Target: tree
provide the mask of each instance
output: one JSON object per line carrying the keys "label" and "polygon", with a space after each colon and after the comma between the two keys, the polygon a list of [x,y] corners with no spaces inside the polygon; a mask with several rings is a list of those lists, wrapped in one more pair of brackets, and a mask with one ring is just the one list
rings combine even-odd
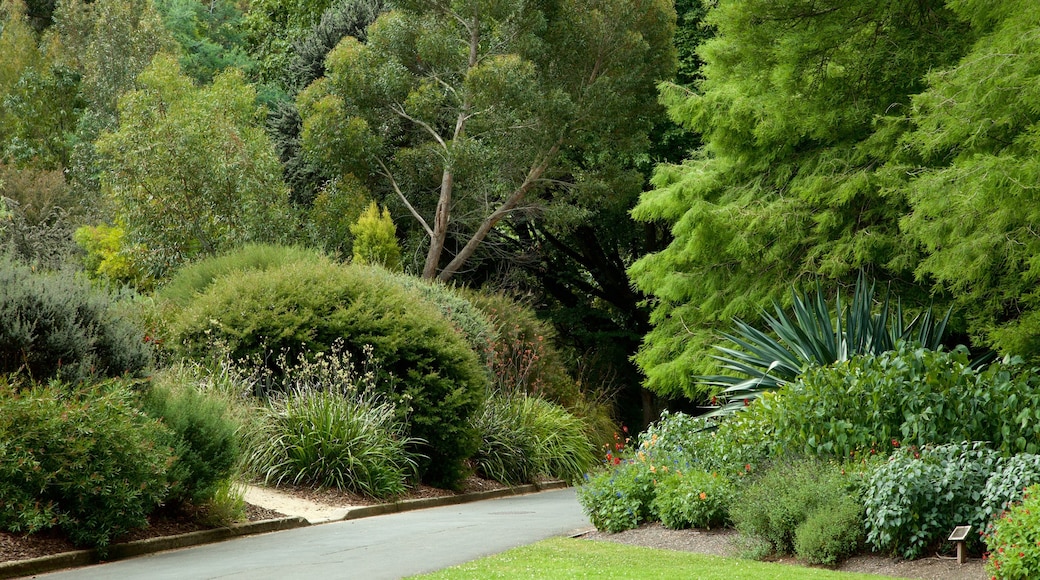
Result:
{"label": "tree", "polygon": [[664,95],[673,117],[701,135],[704,143],[683,165],[661,165],[653,177],[654,190],[645,194],[632,214],[639,220],[670,225],[673,240],[667,248],[639,260],[629,272],[639,288],[653,296],[652,328],[636,358],[647,376],[647,386],[660,394],[700,396],[694,377],[715,371],[710,355],[718,324],[734,317],[753,318],[774,300],[784,300],[787,287],[806,275],[821,276],[833,285],[851,284],[860,269],[883,281],[893,280],[894,290],[912,302],[927,291],[911,281],[916,250],[905,242],[898,223],[907,210],[907,201],[893,185],[891,172],[878,169],[901,152],[899,138],[908,126],[900,119],[881,119],[909,109],[912,95],[924,90],[924,73],[954,63],[972,42],[971,30],[939,0],[823,0],[736,0],[713,5],[706,18],[716,35],[700,46],[703,79],[694,87],[667,86]]}
{"label": "tree", "polygon": [[183,49],[180,61],[185,73],[200,83],[211,82],[215,74],[229,67],[249,68],[253,63],[245,51],[245,43],[242,28],[242,14],[235,4],[227,0],[212,0],[205,2],[198,0],[156,0],[155,5],[162,17],[165,25]]}
{"label": "tree", "polygon": [[990,2],[950,1],[951,7],[975,29],[978,39],[957,63],[927,75],[928,89],[914,99],[909,117],[914,129],[905,140],[912,156],[892,162],[892,173],[904,177],[899,189],[907,194],[910,208],[901,225],[909,238],[920,245],[925,255],[914,271],[923,281],[934,280],[939,288],[956,294],[958,306],[968,314],[974,338],[1006,353],[1040,357],[1040,238],[1040,195],[1035,187],[1040,181],[1040,19],[1034,3],[1026,1]]}
{"label": "tree", "polygon": [[257,108],[255,91],[245,83],[241,72],[233,69],[216,75],[212,85],[197,88],[182,72],[174,56],[159,55],[137,80],[140,87],[120,98],[120,120],[118,130],[103,135],[96,144],[107,165],[101,181],[116,210],[117,217],[127,230],[127,243],[144,245],[149,266],[157,277],[193,257],[213,254],[239,243],[250,241],[277,241],[289,228],[288,196],[271,143],[262,128],[262,109]]}
{"label": "tree", "polygon": [[665,1],[592,0],[588,2],[504,3],[474,2],[464,6],[442,1],[401,1],[369,28],[367,44],[348,37],[329,55],[327,76],[311,85],[297,100],[303,119],[303,149],[336,174],[374,175],[368,186],[389,203],[391,198],[418,223],[427,241],[422,276],[447,280],[463,269],[502,219],[521,210],[560,211],[577,207],[572,200],[595,200],[610,177],[624,172],[610,162],[645,146],[657,80],[672,75],[675,52],[670,43],[675,14]]}

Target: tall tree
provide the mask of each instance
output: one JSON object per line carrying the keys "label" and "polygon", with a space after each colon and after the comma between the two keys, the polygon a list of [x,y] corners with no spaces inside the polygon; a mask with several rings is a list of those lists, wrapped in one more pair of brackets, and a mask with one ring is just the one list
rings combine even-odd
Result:
{"label": "tall tree", "polygon": [[682,165],[661,165],[652,179],[656,189],[644,195],[633,213],[637,219],[669,223],[674,239],[668,247],[637,262],[629,271],[639,288],[654,296],[653,326],[637,358],[651,389],[666,395],[703,396],[695,376],[713,371],[711,352],[716,326],[734,316],[753,317],[774,299],[784,300],[790,284],[805,276],[823,276],[841,284],[851,282],[861,267],[879,278],[912,281],[912,266],[898,224],[907,207],[905,198],[888,181],[890,174],[876,170],[898,152],[906,122],[877,120],[910,107],[910,96],[924,89],[924,73],[956,61],[971,42],[970,29],[938,0],[735,0],[714,4],[706,18],[717,34],[700,47],[703,79],[693,88],[674,86],[664,91],[673,117],[703,136],[704,145]]}
{"label": "tall tree", "polygon": [[675,18],[670,4],[659,0],[576,0],[453,3],[441,0],[408,0],[378,20],[369,30],[367,44],[346,38],[327,59],[328,75],[300,96],[304,147],[313,157],[341,174],[374,175],[368,186],[412,216],[426,237],[423,277],[447,280],[463,269],[502,219],[523,209],[560,209],[570,200],[594,199],[611,179],[625,171],[610,162],[645,146],[655,95],[654,82],[672,75],[675,54],[670,42]]}
{"label": "tall tree", "polygon": [[911,207],[902,225],[910,238],[920,243],[925,255],[915,271],[924,280],[935,280],[940,288],[956,294],[959,306],[969,315],[974,337],[1007,353],[1040,358],[1040,191],[1040,54],[1040,15],[1034,2],[1019,0],[992,2],[957,0],[948,4],[975,29],[978,39],[967,54],[954,65],[927,75],[928,90],[914,99],[909,116],[915,130],[906,138],[911,157],[892,164],[893,174],[902,176]]}
{"label": "tall tree", "polygon": [[288,193],[280,175],[280,168],[270,141],[262,127],[262,110],[257,107],[255,90],[245,83],[241,72],[234,69],[218,74],[211,85],[197,88],[181,70],[174,57],[160,54],[138,78],[140,88],[121,96],[119,129],[98,139],[98,151],[105,157],[107,170],[102,177],[103,188],[115,206],[117,218],[127,229],[128,244],[139,244],[147,250],[146,263],[157,277],[195,256],[210,255],[245,241],[278,241],[289,229]]}

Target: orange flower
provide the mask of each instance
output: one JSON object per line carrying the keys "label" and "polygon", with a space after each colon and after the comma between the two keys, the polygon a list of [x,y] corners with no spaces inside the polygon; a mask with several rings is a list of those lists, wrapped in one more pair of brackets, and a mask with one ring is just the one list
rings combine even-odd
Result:
{"label": "orange flower", "polygon": [[702,500],[706,500],[707,496],[705,492],[701,492],[698,497]]}

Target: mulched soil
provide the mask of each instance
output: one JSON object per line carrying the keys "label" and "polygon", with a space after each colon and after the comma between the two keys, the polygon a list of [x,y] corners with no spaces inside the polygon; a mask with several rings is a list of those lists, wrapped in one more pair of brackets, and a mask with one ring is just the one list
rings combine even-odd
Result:
{"label": "mulched soil", "polygon": [[[586,539],[674,550],[695,552],[704,554],[733,557],[740,553],[739,533],[732,529],[710,530],[669,530],[657,522],[615,534],[594,531],[584,535]],[[868,553],[856,556],[844,562],[837,570],[927,580],[980,580],[986,578],[982,561],[976,558],[961,566],[948,557],[934,556],[908,561],[881,555]],[[775,559],[780,563],[805,566],[793,557]]]}
{"label": "mulched soil", "polygon": [[[28,535],[0,531],[0,562],[28,559],[49,555],[78,550],[59,530],[48,530],[44,532]],[[148,526],[134,530],[119,538],[116,543],[160,537],[171,536],[216,527],[203,525],[198,520],[197,514],[181,510],[182,511],[161,511],[149,517]],[[252,522],[285,517],[284,514],[246,503],[246,521]]]}

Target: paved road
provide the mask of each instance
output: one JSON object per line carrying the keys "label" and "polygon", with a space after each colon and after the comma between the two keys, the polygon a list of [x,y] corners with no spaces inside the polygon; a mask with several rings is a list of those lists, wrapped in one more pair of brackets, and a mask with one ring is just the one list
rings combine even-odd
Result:
{"label": "paved road", "polygon": [[49,580],[124,579],[307,579],[394,579],[447,567],[554,536],[564,535],[589,526],[572,488],[321,525],[245,538],[41,576]]}

